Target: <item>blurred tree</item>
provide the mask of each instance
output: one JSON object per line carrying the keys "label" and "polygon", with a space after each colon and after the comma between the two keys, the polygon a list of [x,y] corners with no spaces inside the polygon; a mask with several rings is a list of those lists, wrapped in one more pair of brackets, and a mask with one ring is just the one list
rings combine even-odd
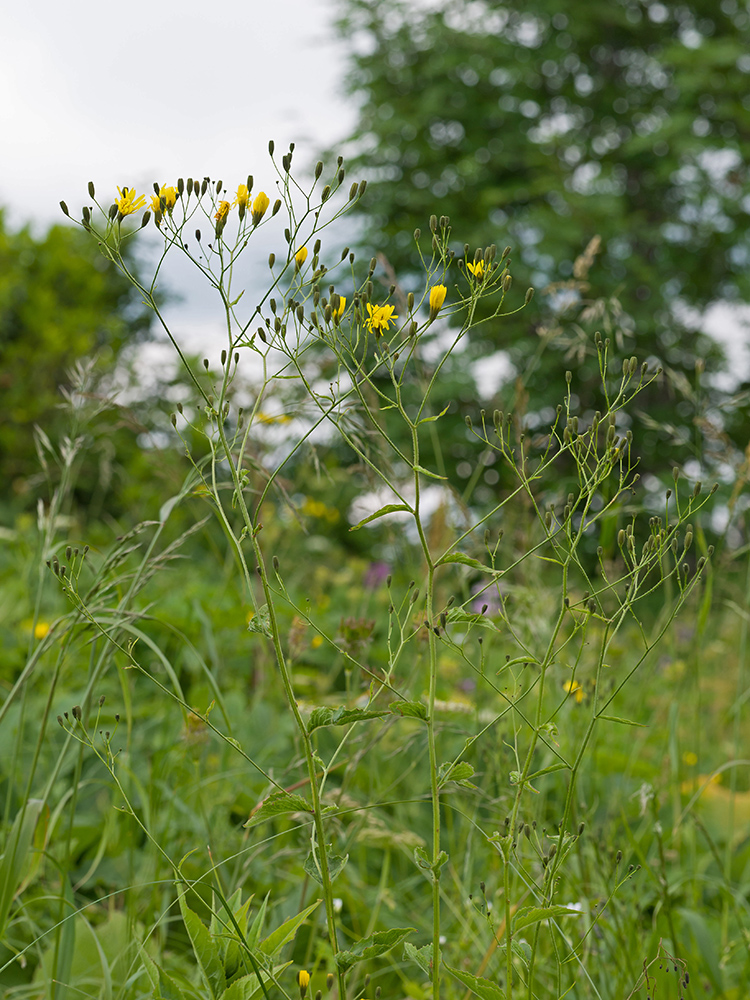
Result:
{"label": "blurred tree", "polygon": [[[666,367],[665,380],[643,400],[645,425],[638,445],[645,470],[664,468],[664,440],[681,443],[680,462],[691,453],[704,460],[705,439],[694,430],[718,399],[697,377],[705,364],[709,376],[722,366],[722,352],[701,330],[701,313],[713,302],[747,302],[750,289],[750,197],[747,193],[750,134],[750,19],[747,4],[731,0],[692,0],[671,4],[650,0],[503,0],[437,0],[425,6],[396,0],[344,0],[340,28],[353,41],[349,89],[360,101],[359,122],[351,138],[350,167],[369,179],[367,195],[361,204],[364,246],[381,251],[406,284],[415,259],[414,228],[426,229],[430,213],[449,215],[461,245],[513,244],[515,280],[549,290],[546,315],[536,304],[515,318],[493,321],[470,347],[474,361],[503,347],[522,381],[507,380],[496,403],[515,406],[528,390],[530,411],[559,400],[559,379],[548,376],[561,368],[561,347],[571,368],[571,338],[551,339],[552,353],[537,363],[538,349],[568,297],[580,302],[590,290],[573,275],[575,260],[593,236],[602,236],[602,250],[592,276],[599,300],[588,314],[603,331],[604,315],[616,299],[623,307],[615,322],[621,349]],[[584,406],[590,405],[598,376],[596,364],[579,359],[575,377]],[[727,417],[713,413],[712,440],[727,426]],[[531,362],[537,377],[532,385],[525,376]]]}
{"label": "blurred tree", "polygon": [[27,227],[15,232],[9,231],[0,210],[0,396],[3,402],[0,414],[0,496],[5,502],[26,492],[30,478],[40,473],[40,464],[35,450],[33,428],[38,423],[51,435],[61,422],[58,407],[62,400],[59,387],[68,383],[67,371],[79,358],[98,354],[101,368],[111,369],[124,344],[148,337],[152,313],[143,306],[130,283],[101,256],[94,241],[86,234],[69,226],[54,226],[37,239]]}

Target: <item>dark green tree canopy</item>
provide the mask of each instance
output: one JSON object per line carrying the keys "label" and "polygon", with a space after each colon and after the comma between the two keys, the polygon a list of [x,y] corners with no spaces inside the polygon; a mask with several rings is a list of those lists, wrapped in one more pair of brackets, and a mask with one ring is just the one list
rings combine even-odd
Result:
{"label": "dark green tree canopy", "polygon": [[106,261],[88,235],[67,225],[53,226],[42,237],[35,237],[28,227],[10,232],[0,211],[0,392],[4,404],[0,410],[0,470],[5,491],[23,488],[23,479],[40,471],[33,441],[33,425],[42,424],[49,431],[57,425],[56,408],[62,399],[58,387],[67,383],[66,371],[78,359],[98,353],[109,368],[124,344],[148,334],[152,313],[143,306],[129,281]]}
{"label": "dark green tree canopy", "polygon": [[[747,302],[750,291],[750,200],[747,165],[750,160],[750,13],[738,0],[692,0],[670,4],[646,0],[581,0],[563,5],[556,0],[447,0],[423,6],[397,0],[345,0],[340,27],[354,41],[349,87],[362,103],[349,163],[370,180],[363,209],[364,243],[383,252],[403,278],[415,254],[411,233],[434,213],[450,215],[455,235],[475,246],[512,244],[516,280],[542,287],[571,277],[575,259],[594,235],[602,237],[602,251],[593,275],[601,298],[617,297],[629,318],[625,348],[692,379],[695,363],[719,366],[722,354],[701,331],[697,312],[718,301]],[[523,368],[532,313],[496,329],[494,334]]]}

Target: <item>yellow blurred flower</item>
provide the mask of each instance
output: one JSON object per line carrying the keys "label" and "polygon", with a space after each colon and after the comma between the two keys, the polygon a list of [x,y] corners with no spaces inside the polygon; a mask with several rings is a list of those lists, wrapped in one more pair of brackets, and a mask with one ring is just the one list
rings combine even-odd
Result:
{"label": "yellow blurred flower", "polygon": [[698,757],[696,753],[692,751],[685,751],[682,756],[683,761],[686,765],[690,767],[694,767],[698,762]]}
{"label": "yellow blurred flower", "polygon": [[269,198],[262,190],[256,197],[252,204],[252,221],[254,225],[258,225],[268,208],[270,203]]}
{"label": "yellow blurred flower", "polygon": [[294,258],[297,271],[301,268],[307,258],[308,254],[308,249],[304,246],[297,251]]}
{"label": "yellow blurred flower", "polygon": [[244,184],[240,184],[237,189],[235,200],[233,204],[241,209],[245,209],[247,207],[250,197],[250,193],[248,187]]}
{"label": "yellow blurred flower", "polygon": [[478,282],[482,282],[485,272],[485,267],[484,260],[481,259],[475,263],[471,262],[467,263],[467,268],[476,280]]}
{"label": "yellow blurred flower", "polygon": [[429,296],[430,320],[434,320],[442,306],[445,300],[447,292],[447,287],[441,284],[432,287]]}
{"label": "yellow blurred flower", "polygon": [[159,196],[155,195],[151,197],[151,210],[155,213],[161,210],[161,199],[164,200],[166,210],[170,212],[176,203],[178,195],[177,189],[173,186],[161,185],[159,192]]}
{"label": "yellow blurred flower", "polygon": [[584,700],[585,694],[583,688],[578,681],[573,680],[569,680],[563,683],[563,688],[566,693],[572,694],[575,699],[576,703],[580,704]]}
{"label": "yellow blurred flower", "polygon": [[347,298],[344,296],[339,295],[337,305],[332,310],[332,316],[335,322],[339,322],[346,308]]}
{"label": "yellow blurred flower", "polygon": [[138,196],[135,189],[125,187],[121,189],[118,186],[118,196],[115,200],[120,216],[125,217],[138,211],[146,205],[146,200],[144,195]]}
{"label": "yellow blurred flower", "polygon": [[320,635],[315,635],[311,641],[311,649],[318,649],[323,645],[324,641],[323,637]]}
{"label": "yellow blurred flower", "polygon": [[44,639],[51,629],[49,623],[42,621],[38,621],[34,628],[34,637],[38,640]]}
{"label": "yellow blurred flower", "polygon": [[222,199],[219,204],[218,210],[213,217],[220,222],[224,222],[231,208],[230,202]]}
{"label": "yellow blurred flower", "polygon": [[395,313],[395,309],[392,305],[374,306],[367,302],[367,310],[370,317],[365,321],[371,331],[377,334],[387,332],[389,328],[389,324],[399,318]]}

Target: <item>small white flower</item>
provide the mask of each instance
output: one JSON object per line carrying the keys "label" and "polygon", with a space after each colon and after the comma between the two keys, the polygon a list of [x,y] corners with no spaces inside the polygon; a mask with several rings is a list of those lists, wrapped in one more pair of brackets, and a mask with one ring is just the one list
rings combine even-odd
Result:
{"label": "small white flower", "polygon": [[343,905],[343,900],[337,897],[333,899],[333,907],[334,913],[338,914],[342,911]]}

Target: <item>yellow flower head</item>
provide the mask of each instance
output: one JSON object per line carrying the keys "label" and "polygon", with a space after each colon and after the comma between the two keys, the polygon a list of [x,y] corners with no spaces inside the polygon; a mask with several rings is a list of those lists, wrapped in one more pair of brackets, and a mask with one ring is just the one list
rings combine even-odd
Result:
{"label": "yellow flower head", "polygon": [[585,693],[583,688],[578,681],[571,680],[564,682],[563,687],[566,693],[573,695],[577,704],[581,703],[585,697]]}
{"label": "yellow flower head", "polygon": [[166,211],[172,212],[178,196],[177,188],[171,186],[161,185],[159,195],[155,195],[151,197],[151,208],[154,213],[161,211],[161,199],[164,199]]}
{"label": "yellow flower head", "polygon": [[47,622],[39,621],[34,628],[34,635],[37,640],[40,640],[46,637],[50,630],[50,626]]}
{"label": "yellow flower head", "polygon": [[219,204],[218,210],[213,217],[220,222],[224,222],[231,208],[230,202],[222,199]]}
{"label": "yellow flower head", "polygon": [[121,189],[118,186],[118,196],[115,200],[120,216],[125,217],[138,211],[146,205],[146,200],[144,195],[138,196],[135,189],[125,187]]}
{"label": "yellow flower head", "polygon": [[446,298],[447,290],[446,286],[440,284],[432,287],[430,291],[429,297],[430,319],[432,320],[436,317]]}
{"label": "yellow flower head", "polygon": [[367,303],[367,309],[369,317],[366,321],[368,328],[377,335],[388,331],[390,323],[399,317],[394,314],[395,310],[393,306],[389,305],[377,306],[373,307],[370,303]]}
{"label": "yellow flower head", "polygon": [[346,308],[347,297],[338,295],[338,302],[336,306],[332,308],[332,316],[335,322],[339,322]]}
{"label": "yellow flower head", "polygon": [[485,267],[484,260],[481,259],[475,263],[471,262],[467,263],[467,267],[478,283],[482,281],[485,273]]}
{"label": "yellow flower head", "polygon": [[254,225],[258,225],[268,208],[270,203],[269,198],[262,190],[256,197],[252,204],[252,221]]}
{"label": "yellow flower head", "polygon": [[240,184],[237,189],[235,200],[233,204],[244,210],[247,206],[250,198],[250,192],[248,188],[245,184]]}
{"label": "yellow flower head", "polygon": [[297,271],[302,267],[308,255],[308,249],[304,246],[297,251],[294,258]]}
{"label": "yellow flower head", "polygon": [[297,981],[299,988],[300,996],[304,999],[310,980],[310,974],[305,970],[300,970],[297,975]]}

